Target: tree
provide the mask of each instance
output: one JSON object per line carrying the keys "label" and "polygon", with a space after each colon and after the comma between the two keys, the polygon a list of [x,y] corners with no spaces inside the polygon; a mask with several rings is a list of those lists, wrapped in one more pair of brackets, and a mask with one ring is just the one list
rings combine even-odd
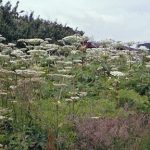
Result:
{"label": "tree", "polygon": [[58,40],[63,38],[63,37],[78,33],[82,35],[85,33],[82,31],[78,31],[77,28],[74,30],[68,26],[57,23],[57,21],[53,22],[46,20],[43,19],[38,16],[37,18],[34,18],[34,12],[32,11],[29,15],[25,14],[26,15],[20,15],[20,13],[24,12],[23,10],[19,12],[18,11],[19,1],[17,1],[15,6],[13,8],[9,1],[5,4],[3,6],[2,1],[3,0],[0,0],[0,34],[2,34],[7,40],[9,42],[15,41],[20,38],[43,38],[43,39],[48,37],[52,38],[53,42],[55,42]]}

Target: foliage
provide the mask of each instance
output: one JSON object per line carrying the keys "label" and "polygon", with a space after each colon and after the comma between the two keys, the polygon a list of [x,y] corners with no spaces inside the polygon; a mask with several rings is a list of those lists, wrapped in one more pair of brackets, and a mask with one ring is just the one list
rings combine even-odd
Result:
{"label": "foliage", "polygon": [[23,37],[24,39],[31,38],[43,38],[41,39],[50,38],[48,37],[52,38],[53,42],[63,38],[63,37],[74,34],[77,32],[83,34],[83,32],[81,31],[76,31],[69,27],[65,25],[65,26],[56,22],[57,21],[53,22],[46,20],[39,18],[41,17],[34,18],[34,12],[31,12],[28,16],[27,14],[23,15],[20,13],[24,13],[24,11],[18,12],[19,0],[13,8],[12,5],[9,0],[7,3],[3,5],[1,1],[0,4],[0,34],[1,34],[10,42],[15,41],[20,38],[22,39]]}
{"label": "foliage", "polygon": [[127,106],[128,107],[134,109],[136,109],[141,110],[146,112],[150,112],[150,103],[148,99],[148,97],[144,96],[143,97],[139,95],[139,94],[132,90],[120,90],[119,93],[119,104],[121,107],[125,107],[126,104]]}

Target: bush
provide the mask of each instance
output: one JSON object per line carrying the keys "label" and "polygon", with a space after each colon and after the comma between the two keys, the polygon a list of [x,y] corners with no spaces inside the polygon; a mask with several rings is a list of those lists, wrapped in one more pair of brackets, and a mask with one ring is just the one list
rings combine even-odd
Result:
{"label": "bush", "polygon": [[119,91],[119,106],[121,107],[125,107],[126,104],[131,110],[131,108],[134,109],[146,112],[150,112],[150,103],[147,96],[142,96],[138,94],[138,93],[133,90],[126,90],[124,89],[123,91],[123,89]]}

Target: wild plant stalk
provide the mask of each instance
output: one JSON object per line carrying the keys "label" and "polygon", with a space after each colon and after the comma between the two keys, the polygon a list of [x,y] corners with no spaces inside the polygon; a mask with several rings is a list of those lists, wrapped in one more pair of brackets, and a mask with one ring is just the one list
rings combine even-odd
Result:
{"label": "wild plant stalk", "polygon": [[131,52],[128,53],[129,57],[129,62],[130,60],[129,64],[129,68],[131,71],[132,64],[131,60],[132,62],[132,57]]}
{"label": "wild plant stalk", "polygon": [[9,85],[9,76],[7,74],[6,79],[7,77],[6,88],[7,93],[6,98],[6,108],[8,105],[8,100],[9,96],[8,98]]}
{"label": "wild plant stalk", "polygon": [[7,94],[8,93],[0,93],[0,98],[2,107],[5,107],[5,99],[7,98],[5,98]]}
{"label": "wild plant stalk", "polygon": [[[61,87],[59,93],[57,98],[56,96],[56,138],[58,141],[59,133],[59,112],[60,114],[59,110],[59,106],[60,100],[62,97],[62,95],[63,87]],[[57,150],[59,149],[59,145],[57,144],[59,144],[57,140],[56,144],[57,146]],[[64,77],[63,77],[61,85],[62,84],[64,83]]]}
{"label": "wild plant stalk", "polygon": [[3,73],[4,75],[4,79],[2,76],[3,82],[4,80],[4,85],[2,86],[1,93],[0,93],[2,97],[2,105],[3,107],[7,107],[8,103],[8,100],[9,96],[8,98],[9,86],[9,78],[10,80],[9,76],[9,72],[5,71],[7,72],[4,71]]}
{"label": "wild plant stalk", "polygon": [[55,139],[50,130],[50,128],[48,132],[48,137],[47,150],[56,150],[55,145]]}
{"label": "wild plant stalk", "polygon": [[118,80],[115,81],[115,97],[117,105],[117,109],[119,106],[119,77]]}
{"label": "wild plant stalk", "polygon": [[[73,115],[73,119],[74,121],[75,113],[75,100],[73,98],[72,103],[72,109]],[[73,92],[75,95],[75,78],[73,78]]]}
{"label": "wild plant stalk", "polygon": [[[58,140],[59,134],[59,103],[57,101],[56,108],[56,139]],[[57,150],[59,149],[58,141],[57,142]]]}
{"label": "wild plant stalk", "polygon": [[[13,104],[12,107],[13,105],[13,111],[14,117],[16,124],[18,121],[16,109],[17,111],[17,108],[15,106],[14,102]],[[17,87],[18,82],[18,78],[16,73],[15,75],[15,86]],[[15,100],[18,102],[16,98],[17,96],[16,97],[17,91],[16,90],[18,89],[15,89],[14,95],[14,99],[12,100],[16,101]]]}
{"label": "wild plant stalk", "polygon": [[[62,97],[63,86],[62,88],[61,86],[60,91],[58,96],[58,100],[60,100]],[[62,79],[62,85],[64,82],[64,76]]]}

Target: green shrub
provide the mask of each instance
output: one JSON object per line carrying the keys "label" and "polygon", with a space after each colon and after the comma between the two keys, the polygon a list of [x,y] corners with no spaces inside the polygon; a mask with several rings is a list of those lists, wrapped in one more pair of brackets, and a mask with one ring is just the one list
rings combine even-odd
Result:
{"label": "green shrub", "polygon": [[119,106],[124,107],[125,107],[126,103],[129,108],[134,108],[134,109],[146,112],[149,112],[150,110],[150,103],[147,96],[143,96],[139,95],[136,91],[132,90],[127,90],[123,89],[119,91]]}

